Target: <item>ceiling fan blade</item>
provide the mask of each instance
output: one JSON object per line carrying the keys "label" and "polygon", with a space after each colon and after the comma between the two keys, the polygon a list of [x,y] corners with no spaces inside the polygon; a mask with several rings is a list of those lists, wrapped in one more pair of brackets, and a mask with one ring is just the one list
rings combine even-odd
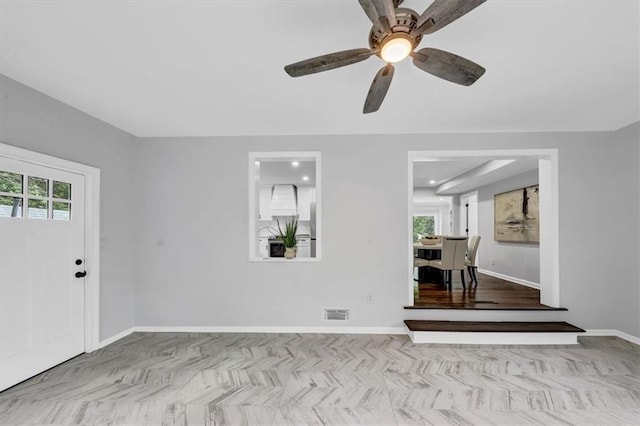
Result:
{"label": "ceiling fan blade", "polygon": [[[423,13],[419,18],[415,28],[419,29],[419,34],[430,34],[440,29],[468,13],[485,2],[487,0],[435,0]],[[429,19],[433,19],[433,24],[429,24]]]}
{"label": "ceiling fan blade", "polygon": [[392,33],[391,28],[396,25],[397,21],[396,20],[394,0],[358,0],[361,6],[373,24],[380,23],[387,33]]}
{"label": "ceiling fan blade", "polygon": [[426,72],[446,80],[462,85],[468,86],[472,84],[482,76],[486,70],[481,66],[469,60],[454,54],[441,50],[430,48],[424,48],[412,54],[414,65]]}
{"label": "ceiling fan blade", "polygon": [[360,49],[353,49],[324,55],[312,58],[288,65],[284,67],[285,71],[292,77],[297,77],[334,69],[362,61],[368,58],[376,52],[365,48]]}
{"label": "ceiling fan blade", "polygon": [[377,9],[373,1],[374,0],[358,0],[361,6],[365,13],[369,18],[372,23],[377,23],[378,21],[379,16],[377,12]]}
{"label": "ceiling fan blade", "polygon": [[378,71],[371,85],[364,105],[363,112],[365,114],[377,111],[380,107],[386,95],[392,80],[394,72],[394,68],[392,64],[387,64]]}
{"label": "ceiling fan blade", "polygon": [[393,0],[375,0],[378,10],[378,14],[386,18],[389,24],[392,28],[396,25],[397,21],[396,20],[395,8]]}

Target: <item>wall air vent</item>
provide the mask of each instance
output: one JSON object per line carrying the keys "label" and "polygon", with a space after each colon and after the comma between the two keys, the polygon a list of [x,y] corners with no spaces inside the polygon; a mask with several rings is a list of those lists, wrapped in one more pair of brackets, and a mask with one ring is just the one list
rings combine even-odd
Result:
{"label": "wall air vent", "polygon": [[333,321],[347,321],[349,318],[349,309],[330,309],[324,308],[324,320]]}

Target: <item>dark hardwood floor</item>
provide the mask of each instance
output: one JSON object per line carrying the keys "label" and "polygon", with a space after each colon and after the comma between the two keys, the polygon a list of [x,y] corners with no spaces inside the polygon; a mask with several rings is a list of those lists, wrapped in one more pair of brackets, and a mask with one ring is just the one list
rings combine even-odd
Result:
{"label": "dark hardwood floor", "polygon": [[414,287],[414,305],[405,307],[407,309],[477,309],[500,310],[565,310],[561,308],[555,308],[540,304],[540,291],[536,289],[479,273],[477,273],[478,284],[475,288],[470,285],[468,276],[465,272],[465,278],[467,282],[467,290],[463,290],[459,272],[453,274],[452,290],[445,289],[441,283],[415,282]]}
{"label": "dark hardwood floor", "polygon": [[471,321],[441,321],[419,320],[405,320],[404,322],[410,331],[415,331],[468,332],[531,333],[584,333],[584,330],[566,322],[493,322]]}

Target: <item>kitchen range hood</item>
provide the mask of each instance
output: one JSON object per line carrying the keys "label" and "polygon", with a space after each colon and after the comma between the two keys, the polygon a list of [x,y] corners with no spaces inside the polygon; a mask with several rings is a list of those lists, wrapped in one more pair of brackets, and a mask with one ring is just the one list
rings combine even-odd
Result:
{"label": "kitchen range hood", "polygon": [[294,185],[288,185],[281,184],[272,186],[272,191],[270,207],[272,217],[281,216],[298,216],[297,199],[297,187]]}

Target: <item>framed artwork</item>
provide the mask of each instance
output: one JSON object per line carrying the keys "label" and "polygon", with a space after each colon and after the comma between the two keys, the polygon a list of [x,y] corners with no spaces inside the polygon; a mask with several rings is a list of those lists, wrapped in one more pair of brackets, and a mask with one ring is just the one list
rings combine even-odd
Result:
{"label": "framed artwork", "polygon": [[494,240],[501,242],[539,243],[539,185],[536,185],[494,195]]}

